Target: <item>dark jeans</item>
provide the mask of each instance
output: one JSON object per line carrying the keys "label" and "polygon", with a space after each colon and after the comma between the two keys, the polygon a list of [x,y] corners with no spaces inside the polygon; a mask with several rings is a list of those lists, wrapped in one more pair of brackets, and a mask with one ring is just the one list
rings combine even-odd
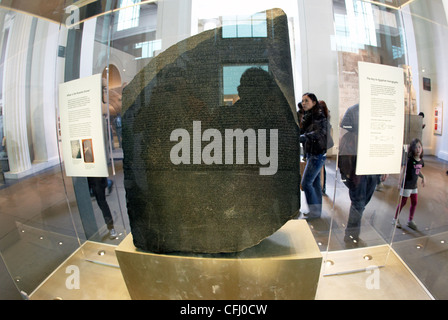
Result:
{"label": "dark jeans", "polygon": [[357,176],[357,183],[353,182],[353,180],[348,179],[343,183],[349,188],[349,195],[351,202],[350,210],[345,235],[347,236],[351,236],[355,239],[358,239],[360,233],[361,223],[362,216],[365,208],[371,199],[378,183],[380,180],[380,175],[364,175],[362,176]]}
{"label": "dark jeans", "polygon": [[301,184],[306,197],[306,200],[310,210],[308,217],[309,219],[320,218],[322,211],[322,197],[321,174],[321,169],[325,162],[326,158],[325,154],[316,155],[306,154],[307,162],[303,174]]}
{"label": "dark jeans", "polygon": [[114,224],[110,209],[106,200],[106,195],[105,190],[108,185],[107,178],[97,177],[88,177],[89,188],[91,188],[96,199],[98,205],[101,210],[106,224],[108,229],[110,230],[114,228]]}

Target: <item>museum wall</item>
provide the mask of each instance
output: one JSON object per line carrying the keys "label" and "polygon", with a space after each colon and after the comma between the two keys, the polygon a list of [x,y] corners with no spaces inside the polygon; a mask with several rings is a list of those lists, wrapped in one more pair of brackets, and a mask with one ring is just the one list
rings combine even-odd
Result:
{"label": "museum wall", "polygon": [[[446,125],[443,128],[443,133],[441,136],[433,134],[434,121],[433,112],[435,104],[443,101],[446,109],[448,98],[448,63],[446,57],[446,53],[448,49],[447,1],[438,0],[434,1],[417,1],[410,4],[409,9],[412,15],[413,26],[417,51],[418,64],[419,70],[418,78],[414,80],[419,85],[420,91],[419,107],[421,111],[425,113],[425,121],[426,127],[423,134],[423,143],[426,147],[425,152],[432,154],[444,160],[448,160],[448,129]],[[423,85],[423,77],[431,79],[431,91],[424,90]],[[446,111],[444,113],[444,123],[446,124],[448,120],[448,115]]]}

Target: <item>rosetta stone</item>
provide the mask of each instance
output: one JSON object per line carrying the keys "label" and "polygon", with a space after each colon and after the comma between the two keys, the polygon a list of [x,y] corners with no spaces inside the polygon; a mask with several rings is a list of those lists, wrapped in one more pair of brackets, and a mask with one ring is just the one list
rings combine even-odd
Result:
{"label": "rosetta stone", "polygon": [[[273,9],[266,12],[267,37],[247,38],[222,38],[222,27],[202,32],[177,43],[153,58],[135,77],[123,91],[123,165],[127,207],[134,243],[137,248],[156,253],[182,252],[187,253],[223,253],[238,252],[257,244],[274,233],[297,214],[300,207],[300,147],[295,104],[287,18],[282,10]],[[200,122],[202,131],[213,128],[222,133],[227,129],[253,130],[257,132],[278,132],[277,163],[272,175],[260,175],[260,168],[266,167],[257,159],[247,159],[250,147],[246,141],[243,161],[222,161],[218,163],[205,163],[198,154],[197,161],[171,161],[170,152],[177,142],[170,139],[172,131],[193,133],[193,124]],[[231,105],[224,103],[223,66],[240,65],[255,66],[242,74],[238,88],[239,100]],[[210,142],[196,140],[189,144],[191,158],[194,154],[193,145],[200,144],[197,150],[203,150]],[[263,141],[257,141],[267,154],[270,149],[269,133]],[[210,158],[215,155],[207,148]],[[267,71],[258,66],[267,66]]]}

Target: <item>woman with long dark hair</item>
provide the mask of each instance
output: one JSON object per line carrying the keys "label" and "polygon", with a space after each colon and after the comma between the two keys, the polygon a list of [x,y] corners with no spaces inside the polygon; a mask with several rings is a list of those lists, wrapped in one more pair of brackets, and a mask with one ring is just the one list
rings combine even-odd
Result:
{"label": "woman with long dark hair", "polygon": [[321,169],[324,164],[326,159],[327,143],[327,118],[315,94],[311,93],[305,93],[302,97],[302,106],[305,113],[303,118],[302,125],[300,129],[300,141],[304,146],[304,153],[307,160],[303,174],[301,184],[310,210],[306,218],[308,220],[316,219],[321,217],[322,209],[322,197],[321,174]]}

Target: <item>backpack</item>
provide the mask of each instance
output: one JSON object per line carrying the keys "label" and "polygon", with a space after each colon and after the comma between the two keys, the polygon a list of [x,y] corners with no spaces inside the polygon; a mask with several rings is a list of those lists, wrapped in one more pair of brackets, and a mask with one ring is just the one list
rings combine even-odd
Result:
{"label": "backpack", "polygon": [[357,154],[357,143],[358,137],[356,133],[350,132],[346,132],[340,140],[338,162],[338,167],[341,173],[342,178],[354,179],[355,177],[356,166]]}

